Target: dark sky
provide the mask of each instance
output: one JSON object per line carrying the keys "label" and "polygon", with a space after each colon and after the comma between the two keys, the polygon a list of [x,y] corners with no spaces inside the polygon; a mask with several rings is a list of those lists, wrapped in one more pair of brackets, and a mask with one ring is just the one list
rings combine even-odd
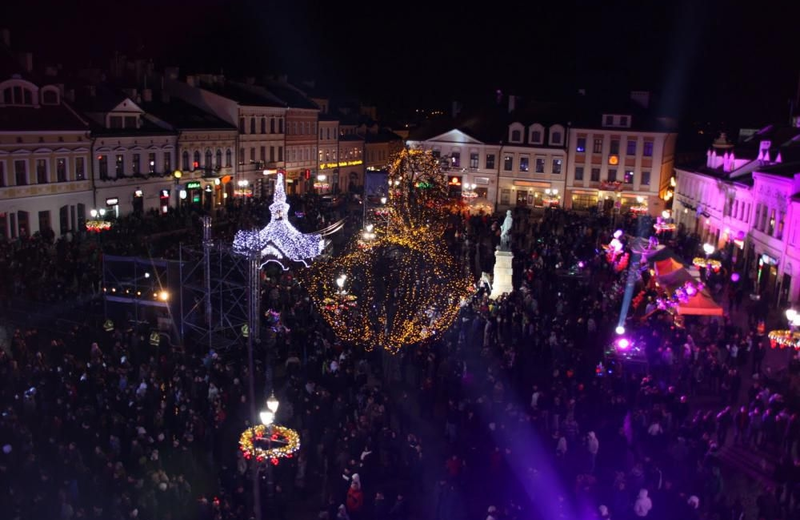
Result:
{"label": "dark sky", "polygon": [[152,56],[161,64],[181,63],[184,70],[225,71],[228,76],[283,70],[293,78],[314,77],[334,93],[353,93],[384,106],[448,105],[450,101],[489,97],[498,88],[508,93],[551,97],[580,88],[596,91],[648,89],[662,94],[663,109],[690,119],[737,119],[758,124],[788,114],[787,100],[795,95],[800,65],[793,23],[800,11],[792,2],[749,4],[746,10],[737,10],[724,0],[629,1],[625,0],[507,1],[481,2],[473,9],[468,2],[392,2],[288,0],[134,0],[126,3],[103,0],[25,0],[0,7],[0,20],[7,20],[18,49],[24,47],[63,63],[105,63],[107,54],[116,48],[130,55]]}

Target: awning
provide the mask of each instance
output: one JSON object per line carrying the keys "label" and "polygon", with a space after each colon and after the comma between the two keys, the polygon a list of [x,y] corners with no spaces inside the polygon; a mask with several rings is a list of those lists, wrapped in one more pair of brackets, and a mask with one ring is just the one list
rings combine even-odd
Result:
{"label": "awning", "polygon": [[660,278],[683,268],[685,266],[673,258],[669,258],[654,262],[654,268],[656,276]]}
{"label": "awning", "polygon": [[723,308],[713,300],[706,290],[704,290],[697,293],[685,302],[678,305],[677,308],[678,313],[682,315],[720,316],[724,315]]}

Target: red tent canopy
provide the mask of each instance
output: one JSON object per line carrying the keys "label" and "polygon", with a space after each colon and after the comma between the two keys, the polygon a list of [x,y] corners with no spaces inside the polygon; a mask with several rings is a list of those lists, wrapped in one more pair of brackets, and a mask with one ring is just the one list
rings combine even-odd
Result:
{"label": "red tent canopy", "polygon": [[724,314],[723,308],[717,304],[706,290],[704,290],[697,293],[686,302],[678,305],[677,310],[679,314],[684,315],[721,316],[725,315]]}
{"label": "red tent canopy", "polygon": [[676,271],[683,268],[684,266],[673,258],[669,258],[662,260],[654,262],[654,268],[656,276],[660,278]]}

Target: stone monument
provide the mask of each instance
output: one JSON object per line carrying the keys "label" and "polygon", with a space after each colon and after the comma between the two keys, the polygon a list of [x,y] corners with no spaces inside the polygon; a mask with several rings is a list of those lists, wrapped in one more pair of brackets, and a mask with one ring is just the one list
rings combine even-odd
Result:
{"label": "stone monument", "polygon": [[493,278],[491,287],[492,287],[490,298],[495,299],[506,293],[511,293],[513,289],[512,281],[513,273],[513,254],[511,251],[511,230],[513,225],[512,210],[507,210],[505,219],[501,227],[500,244],[495,253],[496,260],[495,261]]}

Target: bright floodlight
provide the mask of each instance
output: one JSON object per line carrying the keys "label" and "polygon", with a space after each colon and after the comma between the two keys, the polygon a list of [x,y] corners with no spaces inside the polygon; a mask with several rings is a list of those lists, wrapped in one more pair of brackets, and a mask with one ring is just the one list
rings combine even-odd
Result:
{"label": "bright floodlight", "polygon": [[385,197],[381,197],[380,202],[381,200],[381,204],[386,204],[387,200],[387,198]]}
{"label": "bright floodlight", "polygon": [[616,334],[621,335],[625,333],[625,329],[622,325],[618,325],[615,330]]}
{"label": "bright floodlight", "polygon": [[372,232],[374,228],[373,224],[368,224],[366,227],[366,231],[370,233]]}
{"label": "bright floodlight", "polygon": [[149,272],[145,272],[144,277],[146,278],[150,278],[150,274]]}
{"label": "bright floodlight", "polygon": [[270,411],[274,414],[276,414],[279,407],[279,402],[277,398],[275,397],[274,392],[273,392],[267,400],[267,406]]}
{"label": "bright floodlight", "polygon": [[623,350],[627,349],[630,345],[630,341],[626,338],[622,338],[618,340],[617,344],[619,348]]}
{"label": "bright floodlight", "polygon": [[169,298],[169,293],[166,291],[160,291],[158,296],[161,301],[165,301],[166,302]]}
{"label": "bright floodlight", "polygon": [[795,309],[791,308],[785,311],[785,313],[786,317],[789,322],[794,322],[797,317],[798,317],[798,313]]}
{"label": "bright floodlight", "polygon": [[341,274],[336,280],[336,284],[340,289],[343,288],[346,279],[346,275],[345,274]]}
{"label": "bright floodlight", "polygon": [[714,246],[708,243],[703,244],[703,249],[706,255],[711,255],[714,251],[715,250]]}
{"label": "bright floodlight", "polygon": [[104,208],[102,208],[99,210],[99,214],[102,218],[105,215],[106,211]]}
{"label": "bright floodlight", "polygon": [[90,214],[92,218],[96,218],[98,214],[98,211],[95,209],[91,209],[90,212]]}
{"label": "bright floodlight", "polygon": [[274,413],[270,411],[261,411],[259,415],[261,420],[262,424],[266,426],[270,426],[273,422],[274,418]]}
{"label": "bright floodlight", "polygon": [[623,231],[618,229],[614,232],[613,237],[618,239],[623,235]]}

